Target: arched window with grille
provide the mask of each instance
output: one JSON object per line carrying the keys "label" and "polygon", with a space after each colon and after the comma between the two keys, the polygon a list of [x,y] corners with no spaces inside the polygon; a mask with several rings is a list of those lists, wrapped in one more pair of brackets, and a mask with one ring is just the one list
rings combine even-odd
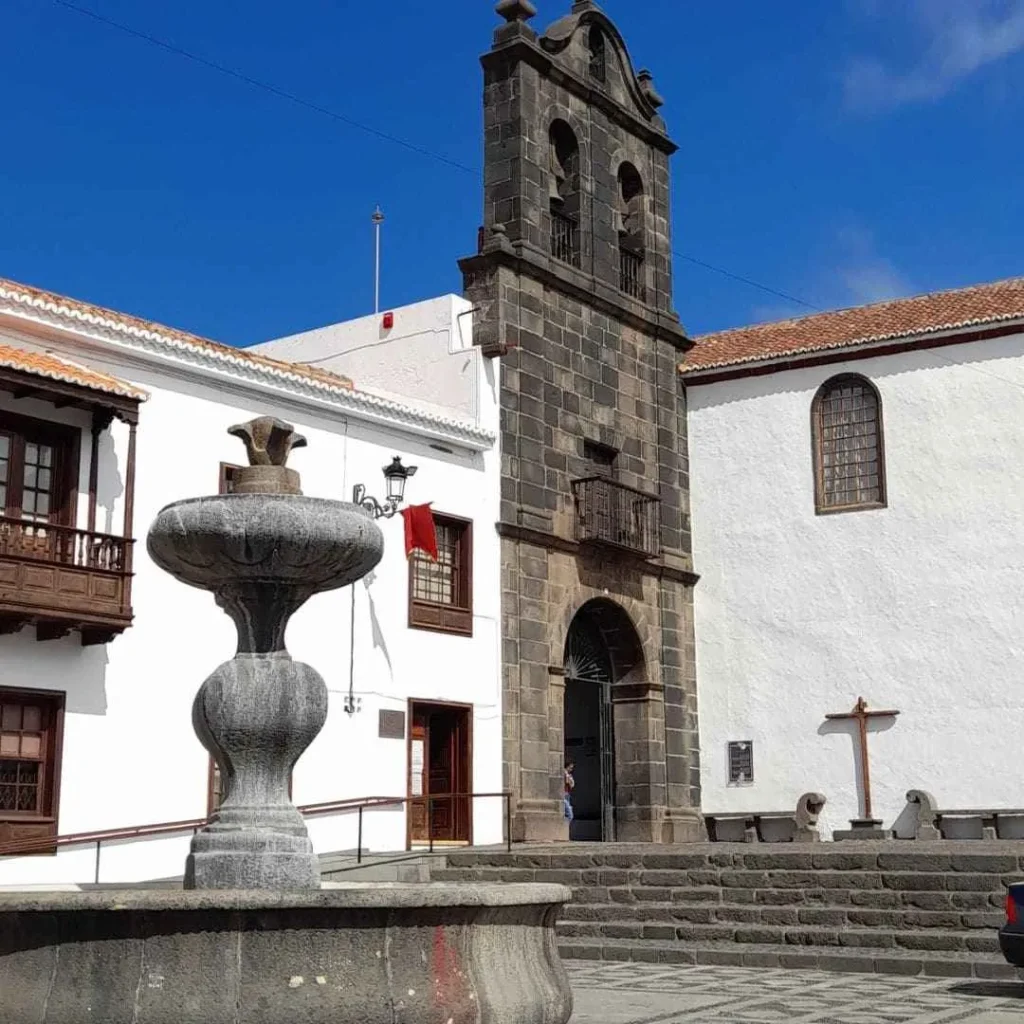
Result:
{"label": "arched window with grille", "polygon": [[818,514],[885,507],[886,489],[881,400],[877,390],[870,381],[858,375],[841,375],[826,381],[819,390],[812,405],[812,435],[815,476],[815,503]]}
{"label": "arched window with grille", "polygon": [[580,216],[580,156],[579,147],[575,134],[565,121],[555,120],[551,126],[549,135],[550,157],[550,172],[549,195],[551,222],[551,252],[556,259],[576,267],[580,266],[579,228]]}
{"label": "arched window with grille", "polygon": [[637,169],[627,161],[621,165],[617,174],[619,196],[617,214],[620,257],[620,289],[632,298],[646,302],[645,240],[644,206],[645,196],[644,183]]}

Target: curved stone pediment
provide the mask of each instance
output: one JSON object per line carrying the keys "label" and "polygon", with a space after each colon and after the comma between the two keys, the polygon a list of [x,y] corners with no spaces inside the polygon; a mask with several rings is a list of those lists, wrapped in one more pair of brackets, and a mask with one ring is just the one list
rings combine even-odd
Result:
{"label": "curved stone pediment", "polygon": [[651,122],[658,122],[658,109],[665,103],[654,87],[650,72],[636,70],[623,37],[614,23],[597,5],[588,0],[574,4],[573,11],[550,26],[539,39],[540,46],[549,54],[556,55],[565,53],[578,35],[595,26],[604,33],[608,46],[607,52],[609,60],[617,62],[626,94],[643,118]]}

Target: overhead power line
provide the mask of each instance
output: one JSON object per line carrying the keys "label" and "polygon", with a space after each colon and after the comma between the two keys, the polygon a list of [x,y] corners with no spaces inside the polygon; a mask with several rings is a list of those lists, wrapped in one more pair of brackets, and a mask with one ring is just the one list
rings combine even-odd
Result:
{"label": "overhead power line", "polygon": [[104,16],[67,0],[54,0],[55,4],[104,24],[121,32],[257,88],[309,110],[315,112],[421,155],[434,159],[466,172],[476,174],[476,170],[466,165],[401,138],[357,121],[342,114],[269,83],[262,81],[230,67],[220,64],[154,36]]}
{"label": "overhead power line", "polygon": [[[151,34],[139,30],[68,0],[52,0],[56,5],[86,17],[135,39],[142,41],[311,111],[427,158],[432,159],[465,173],[480,176],[480,170],[395,135],[376,128],[268,82],[263,81],[236,69],[209,59]],[[673,251],[675,257],[771,295],[816,311],[822,309],[800,298],[681,252]]]}
{"label": "overhead power line", "polygon": [[760,283],[752,279],[739,275],[696,258],[673,250],[674,255],[688,262],[720,274],[736,281],[761,290],[772,295],[816,311],[821,312],[822,308],[795,296]]}

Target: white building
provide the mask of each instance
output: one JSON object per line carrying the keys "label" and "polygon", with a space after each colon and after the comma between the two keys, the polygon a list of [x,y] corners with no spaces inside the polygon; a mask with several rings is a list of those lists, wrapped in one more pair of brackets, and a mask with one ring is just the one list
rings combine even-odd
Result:
{"label": "white building", "polygon": [[873,815],[889,828],[898,823],[909,788],[930,790],[942,808],[1024,807],[1020,776],[1020,724],[1024,718],[1022,664],[1024,529],[1024,279],[729,331],[698,338],[681,369],[689,401],[689,445],[695,567],[699,574],[695,612],[704,812],[792,810],[801,793],[816,789],[829,799],[822,821],[827,833],[864,814],[855,724],[824,717],[851,710],[860,696],[874,709],[901,712],[872,721],[868,738]]}
{"label": "white building", "polygon": [[[0,281],[0,774],[0,844],[33,842],[50,855],[0,858],[0,884],[88,883],[97,879],[96,843],[54,843],[55,837],[204,818],[217,796],[210,760],[191,730],[191,702],[205,675],[234,652],[234,629],[211,595],[179,584],[148,561],[144,540],[150,521],[165,503],[229,487],[230,466],[244,461],[243,447],[226,429],[257,415],[270,414],[292,423],[309,441],[289,462],[301,474],[303,493],[349,501],[356,483],[383,497],[382,469],[396,455],[419,470],[406,486],[407,503],[433,503],[442,551],[441,566],[405,556],[402,518],[381,519],[387,550],[377,570],[353,588],[316,597],[293,618],[287,638],[291,654],[320,670],[332,695],[327,726],[295,768],[292,798],[300,805],[445,792],[498,793],[502,788],[497,510],[499,495],[498,421],[492,367],[472,346],[472,307],[452,296],[412,308],[432,330],[389,346],[376,318],[335,328],[357,352],[345,366],[356,383],[324,369],[295,366],[7,281]],[[191,833],[102,843],[99,879],[124,882],[181,875]],[[495,843],[502,836],[502,799],[443,802],[435,813],[435,839]],[[426,838],[422,806],[411,815],[400,805],[364,814],[363,848],[399,851]],[[347,811],[309,817],[310,832],[319,853],[355,848],[357,813]],[[384,396],[359,378],[363,359],[377,381],[395,380],[404,400]],[[423,357],[432,368],[421,380],[412,369]],[[443,336],[449,360],[437,357],[433,340]],[[408,317],[396,309],[396,337]]]}

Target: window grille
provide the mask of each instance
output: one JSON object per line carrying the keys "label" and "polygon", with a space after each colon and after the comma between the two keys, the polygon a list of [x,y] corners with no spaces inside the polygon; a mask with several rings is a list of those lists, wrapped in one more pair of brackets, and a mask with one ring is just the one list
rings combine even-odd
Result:
{"label": "window grille", "polygon": [[752,741],[734,741],[728,743],[728,754],[729,784],[734,785],[748,785],[754,782],[753,746]]}
{"label": "window grille", "polygon": [[857,377],[840,377],[826,383],[816,397],[813,420],[815,433],[814,446],[816,465],[816,503],[818,511],[833,511],[880,507],[885,503],[885,494],[881,414],[877,392],[867,380]]}
{"label": "window grille", "polygon": [[580,267],[579,236],[577,224],[572,218],[552,208],[551,213],[551,252],[556,259],[575,267]]}
{"label": "window grille", "polygon": [[646,291],[643,256],[627,249],[623,248],[620,251],[620,290],[630,297],[646,302]]}

